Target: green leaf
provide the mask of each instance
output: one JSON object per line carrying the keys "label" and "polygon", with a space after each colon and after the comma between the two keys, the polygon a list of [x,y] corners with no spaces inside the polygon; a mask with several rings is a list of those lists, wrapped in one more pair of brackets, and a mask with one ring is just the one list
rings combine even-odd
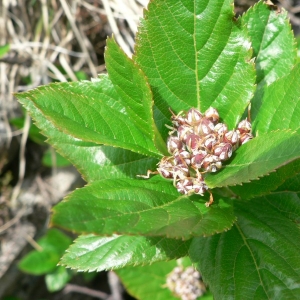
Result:
{"label": "green leaf", "polygon": [[298,174],[288,179],[280,186],[278,188],[276,191],[287,191],[300,192],[300,173],[298,173]]}
{"label": "green leaf", "polygon": [[297,64],[290,73],[290,74],[265,87],[262,99],[262,104],[256,117],[253,124],[253,128],[260,134],[279,129],[298,129],[300,126],[299,122],[300,110],[300,64]]}
{"label": "green leaf", "polygon": [[113,84],[121,98],[126,110],[126,114],[128,117],[141,132],[150,139],[154,140],[156,135],[156,144],[161,151],[167,153],[166,144],[162,139],[154,123],[152,110],[153,104],[152,93],[150,87],[144,74],[134,62],[125,55],[125,54],[116,43],[114,39],[108,38],[107,41],[107,46],[105,56],[106,67],[110,78]]}
{"label": "green leaf", "polygon": [[190,250],[191,260],[196,263],[216,300],[221,299],[297,299],[300,292],[300,262],[299,258],[300,238],[300,231],[294,221],[294,193],[281,193],[281,206],[276,207],[274,203],[278,203],[278,198],[268,197],[259,198],[246,202],[235,201],[235,212],[237,216],[237,222],[230,231],[207,238],[194,238]]}
{"label": "green leaf", "polygon": [[80,233],[93,233],[101,235],[111,235],[115,233],[129,235],[161,236],[172,238],[188,239],[193,236],[210,235],[230,228],[235,220],[232,210],[231,200],[227,199],[215,199],[216,203],[210,207],[204,206],[205,200],[199,196],[186,197],[178,193],[171,182],[154,178],[154,180],[137,180],[129,179],[105,180],[94,182],[83,188],[75,191],[55,207],[51,224]]}
{"label": "green leaf", "polygon": [[296,62],[296,57],[297,55],[294,36],[285,10],[282,7],[279,12],[263,1],[260,1],[248,10],[241,18],[243,25],[247,27],[248,33],[252,43],[253,53],[253,57],[255,57],[255,63],[257,75],[256,81],[259,86],[272,83],[279,78],[289,74],[290,71]]}
{"label": "green leaf", "polygon": [[251,101],[252,118],[257,120],[257,115],[263,102],[264,87],[272,83],[278,79],[289,74],[296,61],[297,55],[295,44],[294,36],[285,10],[281,8],[280,11],[262,1],[261,1],[249,9],[241,18],[242,24],[247,28],[249,36],[251,40],[253,49],[253,57],[255,57],[255,63],[257,75],[257,89],[253,99]]}
{"label": "green leaf", "polygon": [[[16,96],[19,100],[27,109],[31,108],[30,112],[38,110],[59,130],[83,141],[125,148],[129,150],[150,156],[161,157],[160,153],[156,148],[153,141],[137,128],[126,113],[126,108],[120,101],[120,97],[108,77],[103,75],[100,79],[96,79],[91,82],[86,81],[69,83],[57,83],[43,86],[28,92],[19,93]],[[32,101],[33,105],[29,106]]]}
{"label": "green leaf", "polygon": [[[300,225],[300,204],[299,206],[300,200],[300,194],[297,190],[296,192],[292,192],[285,190],[282,193],[278,188],[278,190],[274,192],[269,195],[260,198],[269,203],[276,209],[284,216],[289,219],[293,222],[299,225]],[[298,187],[298,191],[300,186],[295,186],[294,188],[296,191],[296,187]],[[299,176],[297,176],[298,178],[299,180]]]}
{"label": "green leaf", "polygon": [[[167,276],[174,268],[180,264],[185,267],[191,266],[190,260],[186,257],[179,260],[179,263],[175,261],[164,262],[156,263],[150,266],[138,267],[127,267],[116,271],[122,282],[128,291],[131,295],[138,299],[149,300],[175,300],[179,298],[173,296],[171,292],[166,286],[166,280]],[[197,299],[206,300],[213,300],[212,294],[209,292]]]}
{"label": "green leaf", "polygon": [[172,295],[171,291],[166,287],[163,286],[166,284],[166,278],[169,273],[178,265],[176,261],[171,261],[169,262],[164,262],[154,263],[153,265],[140,267],[129,267],[118,270],[116,272],[120,278],[126,289],[131,295],[138,299],[149,300],[154,300],[152,299],[161,300],[174,300],[179,299]]}
{"label": "green leaf", "polygon": [[267,134],[263,134],[256,137],[254,139],[243,145],[236,151],[231,160],[221,171],[215,174],[208,174],[205,179],[206,183],[210,188],[228,186],[240,184],[254,180],[266,175],[278,168],[283,166],[300,157],[300,135],[297,133],[289,131],[274,131]]}
{"label": "green leaf", "polygon": [[161,238],[148,238],[140,236],[123,236],[101,237],[94,235],[82,235],[76,239],[74,244],[71,245],[60,261],[60,265],[66,266],[79,271],[95,271],[99,272],[103,270],[116,269],[126,266],[132,266],[152,264],[153,262],[176,259],[187,255],[188,249],[191,241],[182,241],[173,239]]}
{"label": "green leaf", "polygon": [[48,141],[59,153],[70,161],[79,171],[87,182],[90,182],[107,178],[118,178],[127,177],[136,178],[137,175],[146,174],[148,170],[155,170],[156,168],[157,159],[141,155],[124,149],[101,145],[101,146],[95,143],[85,142],[70,135],[60,131],[50,122],[46,119],[40,111],[35,109],[32,102],[28,102],[26,105],[37,125],[41,130],[43,135],[48,137]]}
{"label": "green leaf", "polygon": [[37,242],[41,249],[40,251],[35,250],[28,253],[21,261],[18,266],[23,271],[32,274],[37,275],[41,275],[55,270],[57,264],[61,256],[71,243],[71,239],[64,234],[60,231],[56,229],[51,229],[47,231],[46,235],[41,238]]}
{"label": "green leaf", "polygon": [[154,97],[155,104],[162,114],[168,118],[170,117],[169,106],[176,112],[194,107],[204,111],[210,106],[217,108],[224,121],[232,128],[236,125],[253,95],[255,78],[254,65],[250,60],[251,56],[250,46],[245,29],[234,17],[232,1],[228,0],[175,1],[171,0],[158,0],[150,2],[137,33],[134,61],[138,63],[148,78]]}
{"label": "green leaf", "polygon": [[[275,190],[280,186],[285,186],[284,180],[291,181],[290,177],[294,178],[293,176],[300,172],[300,160],[296,160],[282,167],[266,176],[263,177],[258,180],[255,180],[249,183],[245,183],[241,186],[233,186],[229,189],[236,195],[237,195],[243,199],[248,199],[264,195],[269,193]],[[287,189],[290,191],[292,190]]]}
{"label": "green leaf", "polygon": [[46,274],[45,279],[46,285],[49,292],[55,292],[60,290],[71,280],[72,276],[72,274],[67,270],[63,267],[56,267],[55,271],[51,272],[53,273]]}
{"label": "green leaf", "polygon": [[0,58],[4,56],[5,54],[9,52],[10,48],[10,44],[6,44],[2,46],[0,46]]}
{"label": "green leaf", "polygon": [[42,160],[43,165],[49,167],[55,166],[60,167],[70,166],[68,165],[72,164],[66,159],[58,153],[53,150],[53,148],[49,148],[44,154]]}

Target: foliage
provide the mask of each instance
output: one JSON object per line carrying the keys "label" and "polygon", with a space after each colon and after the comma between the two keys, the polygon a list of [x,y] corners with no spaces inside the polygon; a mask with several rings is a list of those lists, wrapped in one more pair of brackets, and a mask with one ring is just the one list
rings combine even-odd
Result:
{"label": "foliage", "polygon": [[66,268],[61,266],[57,266],[61,256],[69,246],[71,242],[71,239],[57,229],[50,229],[43,237],[38,240],[38,245],[41,249],[34,250],[30,252],[24,257],[22,259],[19,264],[19,268],[23,271],[30,274],[35,275],[46,275],[45,279],[48,290],[52,292],[59,290],[64,287],[67,282],[72,278],[71,274]]}
{"label": "foliage", "polygon": [[[83,271],[125,268],[117,272],[132,294],[139,298],[146,299],[148,283],[155,272],[161,277],[159,283],[153,285],[153,291],[165,299],[173,299],[162,287],[162,278],[177,264],[172,260],[188,256],[201,272],[215,299],[294,299],[299,292],[300,266],[298,256],[300,236],[299,184],[300,132],[299,127],[300,99],[299,68],[295,42],[284,10],[279,11],[275,6],[260,2],[239,19],[234,19],[232,0],[197,0],[189,1],[151,0],[139,27],[133,59],[129,59],[117,45],[113,38],[107,39],[106,62],[108,74],[92,80],[69,83],[54,83],[17,95],[51,145],[77,167],[88,184],[72,193],[53,209],[52,225],[73,231],[81,235],[63,256],[60,264]],[[156,176],[147,180],[137,177],[155,169],[159,159],[168,154],[166,146],[171,114],[170,109],[176,113],[194,107],[202,111],[211,106],[218,109],[222,121],[227,123],[230,129],[235,127],[247,110],[250,102],[254,139],[238,149],[225,167],[219,173],[206,175],[205,179],[214,196],[215,202],[211,207],[204,207],[208,197],[180,195],[170,182]]]}
{"label": "foliage", "polygon": [[[61,167],[70,165],[70,162],[59,154],[59,153],[55,152],[53,148],[49,148],[44,154],[42,160],[43,165],[50,167],[54,166]],[[36,125],[31,123],[30,125],[29,134],[29,139],[36,143],[37,144],[41,145],[45,145],[45,137],[41,134],[40,134],[39,130]],[[24,123],[25,119],[26,118],[22,117],[21,118],[17,118],[11,119],[9,120],[12,125],[18,128],[23,129],[24,127]]]}

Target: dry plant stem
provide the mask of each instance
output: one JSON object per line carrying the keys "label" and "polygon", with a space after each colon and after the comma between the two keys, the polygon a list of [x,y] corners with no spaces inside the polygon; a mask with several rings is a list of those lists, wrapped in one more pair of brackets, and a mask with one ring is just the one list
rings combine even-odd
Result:
{"label": "dry plant stem", "polygon": [[107,16],[109,22],[112,30],[116,39],[116,40],[121,47],[128,56],[131,56],[132,54],[129,48],[125,42],[124,41],[120,33],[117,25],[112,13],[110,5],[108,0],[102,0]]}
{"label": "dry plant stem", "polygon": [[110,298],[113,300],[121,300],[123,299],[122,295],[123,289],[119,279],[115,272],[111,271],[109,271],[108,274],[108,281],[112,295],[108,298]]}
{"label": "dry plant stem", "polygon": [[92,61],[88,52],[88,50],[85,44],[85,41],[83,40],[79,30],[78,29],[75,22],[74,18],[66,1],[64,0],[60,0],[60,2],[68,19],[70,23],[74,33],[84,53],[86,54],[87,58],[87,62],[93,77],[97,78],[97,73],[95,67],[95,66]]}
{"label": "dry plant stem", "polygon": [[19,210],[16,216],[10,220],[0,227],[0,234],[4,232],[19,221],[22,217],[25,211],[24,207],[23,209]]}
{"label": "dry plant stem", "polygon": [[19,158],[20,162],[19,163],[19,176],[18,181],[15,187],[14,187],[11,199],[11,208],[15,208],[17,204],[17,198],[20,192],[24,177],[25,173],[26,162],[25,157],[25,152],[26,144],[28,137],[30,126],[30,118],[28,114],[26,113],[22,138],[21,139],[20,149]]}
{"label": "dry plant stem", "polygon": [[66,294],[74,292],[86,295],[100,299],[107,300],[109,299],[109,295],[103,292],[80,286],[73,284],[67,284],[63,290],[63,294],[67,295]]}
{"label": "dry plant stem", "polygon": [[43,249],[31,236],[27,234],[26,237],[27,242],[36,250],[38,251],[42,251]]}
{"label": "dry plant stem", "polygon": [[208,207],[212,205],[214,201],[212,192],[208,190],[208,191],[210,195],[209,201],[205,203],[205,206]]}

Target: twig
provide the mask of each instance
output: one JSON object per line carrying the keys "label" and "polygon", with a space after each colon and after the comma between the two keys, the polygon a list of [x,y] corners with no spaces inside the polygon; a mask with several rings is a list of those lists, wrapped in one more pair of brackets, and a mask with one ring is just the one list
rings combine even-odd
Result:
{"label": "twig", "polygon": [[108,274],[108,282],[110,287],[111,293],[112,291],[111,299],[114,300],[123,300],[122,294],[123,290],[122,286],[118,277],[113,271],[109,271]]}
{"label": "twig", "polygon": [[74,292],[87,295],[90,296],[101,299],[105,299],[104,300],[109,298],[109,295],[103,292],[80,286],[73,284],[67,284],[63,290],[63,294],[67,295],[66,294]]}
{"label": "twig", "polygon": [[23,214],[25,211],[24,207],[23,209],[19,210],[15,217],[10,220],[0,227],[0,234],[2,233],[19,221],[23,215]]}
{"label": "twig", "polygon": [[26,239],[29,244],[36,250],[38,251],[42,251],[44,249],[28,234],[26,234]]}
{"label": "twig", "polygon": [[15,187],[14,187],[11,199],[11,205],[13,208],[16,207],[16,200],[20,192],[24,177],[25,173],[26,162],[25,157],[25,152],[26,144],[28,137],[30,126],[30,118],[28,114],[29,113],[26,113],[25,118],[23,133],[21,140],[19,156],[20,163],[19,161],[19,176],[18,181]]}
{"label": "twig", "polygon": [[107,16],[108,20],[116,40],[121,47],[128,56],[131,56],[132,54],[128,46],[125,42],[121,35],[115,20],[112,13],[110,5],[108,0],[102,0]]}
{"label": "twig", "polygon": [[91,59],[87,48],[85,44],[85,41],[83,40],[79,30],[78,29],[75,23],[74,18],[71,13],[70,9],[66,1],[64,0],[60,0],[60,2],[69,21],[75,35],[77,39],[79,44],[86,55],[87,57],[87,62],[89,67],[92,74],[95,78],[97,77],[97,73],[94,65]]}

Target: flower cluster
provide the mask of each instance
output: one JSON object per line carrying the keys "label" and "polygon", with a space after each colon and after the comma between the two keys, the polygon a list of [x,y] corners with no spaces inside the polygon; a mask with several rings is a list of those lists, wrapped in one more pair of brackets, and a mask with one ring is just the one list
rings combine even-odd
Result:
{"label": "flower cluster", "polygon": [[181,266],[179,266],[174,268],[174,269],[167,277],[166,285],[171,291],[175,296],[180,298],[183,300],[193,300],[203,295],[206,291],[205,285],[201,279],[200,273],[192,267],[188,267],[185,269]]}
{"label": "flower cluster", "polygon": [[233,152],[241,145],[252,139],[251,127],[251,123],[246,119],[239,123],[237,129],[229,130],[226,124],[219,122],[219,112],[214,108],[210,107],[203,115],[199,110],[192,108],[186,112],[182,112],[176,115],[172,112],[172,122],[173,126],[167,143],[168,151],[172,156],[163,157],[158,166],[157,170],[160,175],[168,179],[172,179],[178,191],[183,194],[196,194],[203,195],[208,189],[203,177],[206,172],[216,172],[222,167],[222,163],[230,158]]}

